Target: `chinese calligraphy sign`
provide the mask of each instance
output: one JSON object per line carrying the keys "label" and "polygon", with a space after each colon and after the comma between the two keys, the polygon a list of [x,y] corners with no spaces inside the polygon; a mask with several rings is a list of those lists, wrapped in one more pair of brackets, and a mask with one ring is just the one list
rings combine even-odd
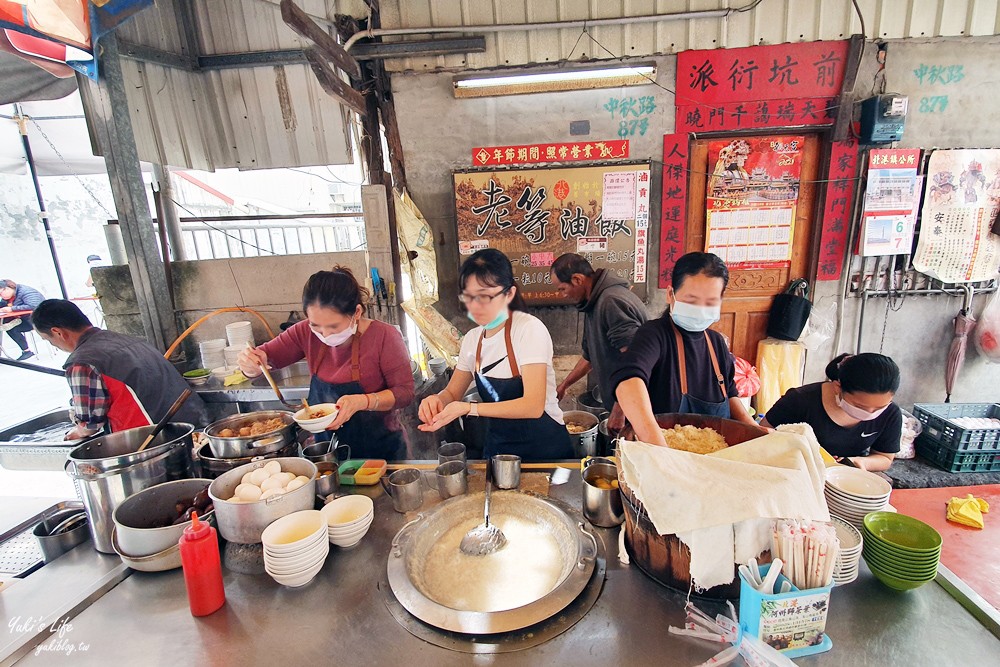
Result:
{"label": "chinese calligraphy sign", "polygon": [[817,276],[818,281],[840,280],[846,249],[855,181],[857,170],[858,148],[856,140],[850,138],[844,141],[832,143],[830,164],[827,176],[827,186],[824,204]]}
{"label": "chinese calligraphy sign", "polygon": [[521,145],[485,147],[476,147],[472,149],[472,165],[477,166],[486,166],[516,164],[531,164],[536,163],[620,159],[629,157],[629,141],[625,139],[615,140],[558,143],[548,143]]}
{"label": "chinese calligraphy sign", "polygon": [[685,253],[684,235],[687,218],[688,159],[689,140],[686,133],[664,135],[663,177],[661,207],[660,250],[659,273],[658,287],[663,289],[669,286],[671,281],[671,272],[677,259]]}

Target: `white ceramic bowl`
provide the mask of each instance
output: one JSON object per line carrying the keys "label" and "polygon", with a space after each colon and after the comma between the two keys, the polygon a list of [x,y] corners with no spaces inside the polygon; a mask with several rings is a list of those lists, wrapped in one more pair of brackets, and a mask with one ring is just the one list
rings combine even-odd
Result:
{"label": "white ceramic bowl", "polygon": [[301,550],[293,553],[275,553],[265,549],[264,554],[265,562],[288,563],[303,561],[315,556],[322,552],[328,537],[321,534],[318,539]]}
{"label": "white ceramic bowl", "polygon": [[328,503],[320,510],[330,528],[344,528],[356,526],[373,517],[374,513],[374,502],[367,496],[359,494],[355,495],[348,495],[337,498]]}
{"label": "white ceramic bowl", "polygon": [[324,549],[321,551],[301,560],[285,562],[286,561],[274,562],[265,557],[265,568],[268,572],[273,574],[292,575],[297,574],[312,569],[318,563],[324,562],[329,552],[329,543],[324,540],[323,545]]}
{"label": "white ceramic bowl", "polygon": [[[323,432],[336,418],[339,411],[335,403],[322,403],[324,404],[312,405],[307,411],[304,407],[293,415],[293,419],[304,429],[314,434]],[[307,418],[307,414],[313,414],[320,409],[326,413],[324,416],[316,418]]]}
{"label": "white ceramic bowl", "polygon": [[850,494],[840,490],[828,483],[823,491],[828,497],[832,497],[844,504],[854,505],[860,507],[881,507],[888,503],[888,495],[877,498],[865,498]]}
{"label": "white ceramic bowl", "polygon": [[892,490],[891,485],[879,476],[864,470],[842,466],[836,466],[826,469],[826,482],[837,489],[860,499],[879,500],[888,497]]}
{"label": "white ceramic bowl", "polygon": [[331,542],[336,541],[346,541],[359,539],[365,535],[369,530],[369,526],[365,526],[357,530],[349,533],[331,534],[327,537]]}
{"label": "white ceramic bowl", "polygon": [[324,533],[327,527],[323,517],[318,510],[303,510],[283,516],[266,527],[261,537],[264,548],[273,553],[293,554],[307,547],[312,545],[318,534]]}
{"label": "white ceramic bowl", "polygon": [[345,549],[350,548],[357,545],[363,539],[364,535],[362,535],[356,538],[349,538],[351,539],[343,538],[331,539],[329,544]]}
{"label": "white ceramic bowl", "polygon": [[323,568],[324,563],[321,562],[312,568],[301,573],[293,575],[269,574],[279,584],[293,588],[297,588],[305,585],[312,581]]}
{"label": "white ceramic bowl", "polygon": [[329,536],[340,536],[351,535],[360,532],[366,532],[373,523],[373,516],[369,519],[364,521],[350,526],[336,527],[330,527],[327,532]]}

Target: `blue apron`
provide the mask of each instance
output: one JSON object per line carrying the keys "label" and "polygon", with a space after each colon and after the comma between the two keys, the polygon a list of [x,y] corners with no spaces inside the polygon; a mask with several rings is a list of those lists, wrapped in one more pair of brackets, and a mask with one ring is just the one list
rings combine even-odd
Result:
{"label": "blue apron", "polygon": [[[336,431],[339,443],[350,445],[352,458],[363,458],[395,460],[405,457],[405,442],[401,432],[389,430],[386,426],[383,413],[371,411],[358,411]],[[323,345],[316,361],[315,369],[310,363],[311,380],[308,398],[310,404],[335,403],[341,396],[366,393],[360,383],[360,334],[355,334],[352,339],[351,348],[351,382],[343,383],[328,383],[319,379],[317,372],[328,347]],[[330,441],[333,431],[325,431],[316,435],[316,442]]]}
{"label": "blue apron", "polygon": [[725,379],[721,371],[713,345],[707,331],[704,334],[709,354],[721,394],[722,402],[712,402],[703,400],[688,394],[686,359],[682,337],[676,325],[671,322],[674,333],[678,357],[679,375],[682,396],[677,413],[684,413],[718,417],[729,419],[731,415],[725,383]]}
{"label": "blue apron", "polygon": [[[564,424],[560,424],[544,411],[539,418],[522,418],[518,419],[484,418],[487,427],[486,444],[483,457],[491,457],[497,454],[512,454],[520,456],[523,461],[546,461],[573,458],[574,454],[568,432]],[[509,363],[512,377],[508,379],[488,378],[483,374],[503,361],[503,358],[480,371],[482,343],[486,333],[484,329],[478,343],[475,360],[475,382],[483,402],[498,402],[518,399],[524,397],[524,388],[511,341],[512,318],[508,318],[504,333]]]}

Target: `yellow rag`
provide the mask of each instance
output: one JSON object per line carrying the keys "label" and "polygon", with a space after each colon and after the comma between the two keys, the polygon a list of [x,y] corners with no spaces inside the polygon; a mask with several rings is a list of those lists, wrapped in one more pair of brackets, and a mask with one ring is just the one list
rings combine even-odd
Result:
{"label": "yellow rag", "polygon": [[238,369],[236,372],[224,378],[224,386],[227,387],[232,385],[241,384],[247,380],[246,376],[240,371]]}
{"label": "yellow rag", "polygon": [[947,520],[960,524],[980,529],[984,528],[983,514],[989,512],[989,503],[983,499],[974,497],[970,494],[964,498],[952,497],[947,504]]}

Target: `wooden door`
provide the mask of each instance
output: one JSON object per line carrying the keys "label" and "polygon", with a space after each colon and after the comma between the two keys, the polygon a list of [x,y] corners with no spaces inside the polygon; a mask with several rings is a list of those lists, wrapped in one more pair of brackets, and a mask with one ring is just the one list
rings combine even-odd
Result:
{"label": "wooden door", "polygon": [[[756,365],[757,343],[766,337],[767,320],[773,297],[785,290],[790,281],[799,278],[811,278],[815,240],[820,231],[819,221],[815,220],[818,191],[817,182],[821,153],[821,140],[819,135],[807,133],[802,151],[799,192],[795,215],[790,264],[779,268],[731,269],[729,285],[723,303],[721,320],[712,327],[730,339],[732,352]],[[694,140],[691,145],[688,217],[686,231],[686,252],[706,251],[706,192],[713,165],[708,165],[708,143],[719,138]]]}

